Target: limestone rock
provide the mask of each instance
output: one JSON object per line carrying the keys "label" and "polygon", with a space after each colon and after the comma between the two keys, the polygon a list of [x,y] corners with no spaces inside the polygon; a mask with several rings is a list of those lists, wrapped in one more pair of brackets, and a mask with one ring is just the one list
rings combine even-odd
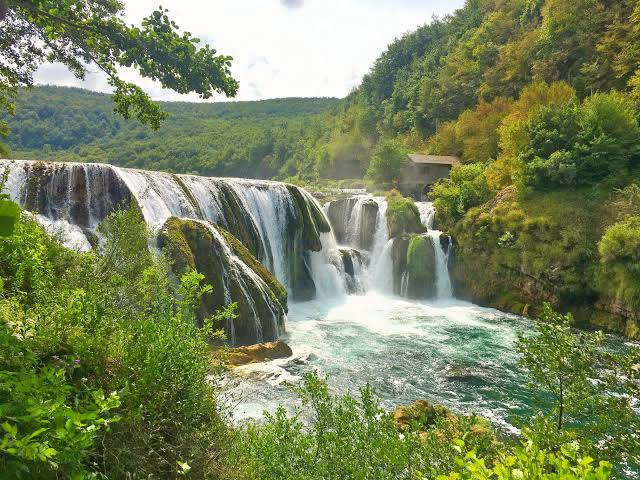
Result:
{"label": "limestone rock", "polygon": [[407,298],[418,299],[427,299],[436,296],[436,279],[435,254],[433,242],[430,238],[424,235],[415,235],[411,237],[408,247],[407,252],[405,287],[403,293]]}
{"label": "limestone rock", "polygon": [[229,353],[228,364],[232,366],[237,366],[268,361],[281,358],[286,358],[293,355],[291,348],[284,342],[280,340],[273,342],[257,344],[231,349]]}
{"label": "limestone rock", "polygon": [[228,322],[225,328],[228,338],[232,343],[237,345],[276,340],[283,331],[287,308],[287,292],[272,274],[266,270],[241,242],[230,233],[219,227],[204,221],[186,220],[171,217],[161,229],[158,239],[159,247],[163,249],[172,263],[172,270],[178,275],[194,270],[204,275],[206,282],[214,287],[212,292],[203,297],[199,315],[199,319],[208,318],[216,311],[226,306],[229,300],[237,303],[237,318]]}
{"label": "limestone rock", "polygon": [[389,236],[391,238],[414,233],[422,233],[426,231],[426,227],[421,223],[419,212],[413,200],[401,196],[397,191],[393,191],[387,197],[387,206],[386,217]]}

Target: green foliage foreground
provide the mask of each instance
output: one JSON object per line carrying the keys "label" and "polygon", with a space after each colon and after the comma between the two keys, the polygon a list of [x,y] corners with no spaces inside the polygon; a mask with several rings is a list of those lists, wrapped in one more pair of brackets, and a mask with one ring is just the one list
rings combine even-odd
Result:
{"label": "green foliage foreground", "polygon": [[203,276],[195,273],[184,275],[178,285],[172,285],[164,259],[148,254],[146,229],[138,211],[132,209],[113,214],[100,228],[106,240],[103,253],[78,254],[65,249],[24,213],[12,236],[0,239],[0,429],[0,470],[2,478],[88,478],[98,474],[108,478],[123,478],[132,473],[141,477],[174,477],[181,462],[186,462],[197,477],[215,477],[220,467],[219,457],[228,432],[217,412],[213,387],[204,379],[210,370],[208,340],[220,334],[210,328],[195,328],[195,311],[200,297],[211,289],[200,285]]}
{"label": "green foliage foreground", "polygon": [[[614,459],[617,467],[638,462],[638,426],[629,402],[638,397],[638,352],[620,356],[601,353],[600,335],[572,332],[567,319],[550,311],[534,336],[519,340],[524,365],[543,401],[536,417],[522,420],[526,440],[499,441],[483,419],[453,416],[440,408],[434,420],[420,418],[402,427],[381,407],[370,387],[363,387],[358,397],[332,395],[324,379],[309,373],[297,390],[303,404],[291,414],[282,408],[258,423],[233,426],[222,416],[215,379],[222,370],[212,366],[209,340],[222,338],[210,321],[196,328],[196,311],[200,298],[212,291],[194,271],[173,282],[163,256],[154,256],[146,249],[149,236],[139,211],[133,208],[112,214],[98,229],[105,239],[102,250],[80,254],[65,249],[23,212],[11,235],[0,238],[0,477],[24,479],[146,478],[303,479],[607,479],[612,475],[612,465],[603,460]],[[223,319],[233,315],[231,307],[215,315]]]}

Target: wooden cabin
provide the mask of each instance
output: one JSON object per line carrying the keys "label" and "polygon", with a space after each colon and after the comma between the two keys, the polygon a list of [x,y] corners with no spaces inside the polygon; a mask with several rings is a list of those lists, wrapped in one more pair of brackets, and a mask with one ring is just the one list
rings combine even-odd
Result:
{"label": "wooden cabin", "polygon": [[428,155],[422,154],[409,154],[407,164],[400,180],[400,188],[403,194],[412,196],[419,199],[428,193],[432,185],[442,178],[448,176],[452,167],[460,163],[459,158],[454,156]]}

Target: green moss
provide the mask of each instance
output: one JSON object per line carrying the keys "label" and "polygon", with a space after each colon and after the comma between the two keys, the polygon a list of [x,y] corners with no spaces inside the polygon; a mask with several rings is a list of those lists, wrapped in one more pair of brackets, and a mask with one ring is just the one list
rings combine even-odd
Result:
{"label": "green moss", "polygon": [[190,228],[193,222],[189,222],[173,217],[167,220],[160,232],[158,237],[159,247],[164,250],[171,261],[175,272],[178,274],[182,274],[192,270],[196,270],[196,266],[194,257],[182,228]]}
{"label": "green moss", "polygon": [[392,191],[386,197],[387,203],[386,220],[390,238],[394,238],[403,235],[415,233],[423,233],[427,229],[422,225],[419,212],[413,200],[403,197],[398,191]]}
{"label": "green moss", "polygon": [[299,246],[304,250],[319,251],[323,248],[320,237],[320,233],[329,232],[331,229],[323,213],[318,208],[316,204],[305,196],[299,188],[293,185],[286,184],[286,187],[293,198],[295,203],[297,221],[295,223],[295,227],[301,231],[302,245]]}
{"label": "green moss", "polygon": [[204,218],[203,212],[202,212],[196,199],[192,194],[183,181],[179,176],[174,174],[172,177],[174,181],[179,187],[189,201],[190,204],[194,210],[200,218]]}
{"label": "green moss", "polygon": [[[276,312],[278,327],[284,329],[284,313],[287,308],[287,293],[283,286],[262,266],[242,243],[229,232],[217,226],[213,226],[221,235],[234,253],[265,282],[267,297],[251,277],[242,271],[230,274],[232,266],[227,255],[223,254],[223,247],[208,225],[198,221],[169,218],[159,233],[159,244],[171,261],[174,272],[179,275],[191,270],[195,270],[204,275],[207,283],[213,285],[213,292],[203,298],[199,315],[200,319],[209,317],[218,310],[226,306],[228,300],[225,296],[225,285],[232,301],[237,303],[237,317],[234,321],[234,331],[237,343],[254,343],[259,340],[275,340],[279,333],[270,320],[272,310]],[[262,337],[258,333],[258,324],[262,331]]]}
{"label": "green moss", "polygon": [[217,185],[222,195],[219,197],[223,210],[223,216],[226,223],[225,227],[247,247],[253,256],[263,259],[265,254],[259,234],[250,216],[245,210],[233,189],[225,183],[221,182]]}
{"label": "green moss", "polygon": [[287,299],[288,295],[286,290],[282,284],[276,278],[276,277],[263,266],[240,241],[227,231],[220,227],[214,227],[220,232],[227,242],[236,256],[237,256],[247,265],[259,275],[262,280],[266,283],[270,290],[274,295],[274,300],[281,305],[284,310],[287,311]]}
{"label": "green moss", "polygon": [[417,235],[412,235],[409,242],[407,250],[407,265],[406,265],[408,277],[407,292],[407,297],[418,299],[434,297],[436,293],[435,284],[435,255],[433,243],[428,237]]}

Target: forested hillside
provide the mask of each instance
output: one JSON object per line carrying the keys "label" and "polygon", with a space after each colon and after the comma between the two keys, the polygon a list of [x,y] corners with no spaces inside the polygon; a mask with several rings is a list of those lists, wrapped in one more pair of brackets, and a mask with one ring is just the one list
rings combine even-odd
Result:
{"label": "forested hillside", "polygon": [[15,158],[61,159],[80,161],[106,162],[121,166],[210,175],[226,175],[270,178],[278,174],[292,174],[290,166],[285,164],[288,159],[295,158],[304,147],[305,138],[320,134],[319,119],[333,108],[338,100],[321,98],[298,99],[294,98],[268,100],[259,102],[201,103],[168,102],[161,105],[170,115],[157,132],[133,120],[127,121],[113,113],[113,105],[110,96],[79,89],[39,86],[19,93],[15,117],[6,118],[11,130],[8,142]]}
{"label": "forested hillside", "polygon": [[[546,301],[579,314],[584,319],[638,336],[640,236],[640,131],[638,124],[640,97],[640,2],[629,0],[615,2],[587,0],[569,3],[557,0],[471,0],[453,16],[433,22],[393,43],[376,63],[359,88],[346,101],[336,121],[344,138],[363,149],[380,142],[378,152],[389,145],[386,137],[405,148],[437,154],[459,155],[464,163],[430,193],[437,206],[439,226],[453,234],[458,244],[453,268],[458,293],[476,301],[520,313],[530,313],[530,306]],[[375,171],[384,168],[384,162],[376,162]]]}

